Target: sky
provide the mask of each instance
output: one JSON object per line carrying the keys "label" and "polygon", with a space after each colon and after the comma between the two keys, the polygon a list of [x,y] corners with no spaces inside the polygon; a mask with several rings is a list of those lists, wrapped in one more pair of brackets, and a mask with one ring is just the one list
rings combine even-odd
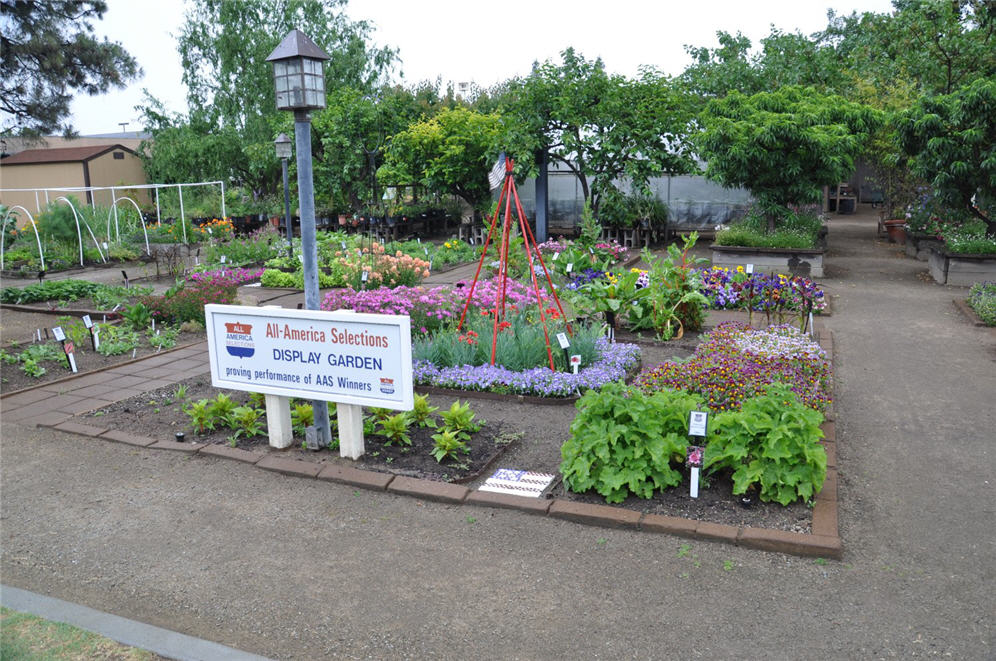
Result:
{"label": "sky", "polygon": [[[695,2],[656,0],[351,0],[346,11],[352,19],[371,22],[373,44],[400,49],[402,82],[411,83],[441,77],[444,83],[471,82],[483,87],[529,72],[533,61],[559,60],[559,53],[571,45],[587,59],[601,57],[608,71],[634,77],[641,65],[650,65],[668,74],[679,74],[690,62],[684,45],[716,47],[716,31],[743,32],[755,45],[769,33],[772,25],[786,32],[814,33],[825,27],[828,7],[842,14],[867,11],[885,13],[891,11],[891,0],[699,0]],[[185,91],[176,40],[184,16],[184,0],[108,0],[108,11],[94,27],[97,34],[121,43],[144,70],[144,76],[126,88],[95,97],[77,96],[72,105],[72,122],[81,135],[140,130],[140,114],[133,108],[143,102],[143,89],[147,89],[173,112],[185,112]]]}

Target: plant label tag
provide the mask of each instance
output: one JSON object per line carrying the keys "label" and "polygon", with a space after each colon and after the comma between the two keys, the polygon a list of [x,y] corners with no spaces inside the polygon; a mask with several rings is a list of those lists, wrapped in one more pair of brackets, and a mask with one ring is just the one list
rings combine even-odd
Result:
{"label": "plant label tag", "polygon": [[751,263],[745,265],[745,272],[748,274],[753,274],[754,269],[754,265]]}
{"label": "plant label tag", "polygon": [[573,263],[568,263],[565,269],[566,274],[567,273],[571,273],[573,270]]}
{"label": "plant label tag", "polygon": [[86,314],[88,315],[83,315],[82,320],[82,321],[84,325],[87,329],[92,329],[93,327],[93,323],[91,319],[90,315]]}
{"label": "plant label tag", "polygon": [[64,332],[62,328],[58,326],[52,329],[53,336],[56,340],[61,342],[65,341],[66,337]]}
{"label": "plant label tag", "polygon": [[[78,368],[75,359],[74,353],[70,351],[66,353],[67,359],[72,372],[74,373],[78,373]],[[71,342],[68,346],[71,347]]]}
{"label": "plant label tag", "polygon": [[565,350],[569,348],[570,344],[565,332],[557,333],[557,339],[561,348]]}
{"label": "plant label tag", "polygon": [[557,261],[559,257],[560,253],[559,252],[555,252],[552,258],[553,261]]}
{"label": "plant label tag", "polygon": [[579,370],[581,362],[581,355],[575,354],[570,356],[570,364],[572,368],[574,374],[577,374]]}
{"label": "plant label tag", "polygon": [[474,237],[470,237],[469,242],[470,245],[475,245],[475,239]]}
{"label": "plant label tag", "polygon": [[298,254],[297,257],[299,261],[299,262],[303,263],[304,259],[302,254]]}
{"label": "plant label tag", "polygon": [[688,435],[691,436],[705,437],[707,434],[707,429],[708,413],[701,411],[692,411],[690,414]]}
{"label": "plant label tag", "polygon": [[102,245],[104,249],[104,250],[108,250],[108,244],[105,240],[103,243],[102,241]]}
{"label": "plant label tag", "polygon": [[427,257],[429,254],[428,248],[426,247],[424,247],[424,252]]}
{"label": "plant label tag", "polygon": [[99,327],[96,325],[94,325],[92,331],[91,338],[94,351],[98,351],[100,346]]}
{"label": "plant label tag", "polygon": [[152,319],[151,322],[151,328],[154,332],[156,329],[155,319]]}
{"label": "plant label tag", "polygon": [[195,255],[195,265],[199,266],[199,257],[196,257]]}
{"label": "plant label tag", "polygon": [[369,276],[368,271],[364,270],[361,274],[361,282],[367,282]]}
{"label": "plant label tag", "polygon": [[694,499],[698,499],[699,483],[699,467],[692,467],[690,477],[690,497]]}
{"label": "plant label tag", "polygon": [[690,467],[697,467],[701,468],[703,464],[704,454],[705,449],[704,446],[689,445],[687,449],[687,462]]}
{"label": "plant label tag", "polygon": [[421,245],[421,239],[420,237],[416,237],[416,240],[419,245]]}
{"label": "plant label tag", "polygon": [[37,329],[37,342],[41,342],[42,340],[42,333],[41,329]]}
{"label": "plant label tag", "polygon": [[207,231],[209,235],[213,235],[212,229],[209,227],[208,226]]}
{"label": "plant label tag", "polygon": [[226,263],[227,259],[226,255],[221,255],[220,260],[221,263],[224,264]]}
{"label": "plant label tag", "polygon": [[809,312],[808,317],[808,327],[810,338],[814,337],[814,330],[813,326],[814,322],[812,312]]}
{"label": "plant label tag", "polygon": [[133,360],[136,356],[137,352],[137,348],[133,348],[132,356]]}
{"label": "plant label tag", "polygon": [[345,241],[342,241],[341,244],[341,248],[342,250],[346,250],[347,249],[347,245]]}

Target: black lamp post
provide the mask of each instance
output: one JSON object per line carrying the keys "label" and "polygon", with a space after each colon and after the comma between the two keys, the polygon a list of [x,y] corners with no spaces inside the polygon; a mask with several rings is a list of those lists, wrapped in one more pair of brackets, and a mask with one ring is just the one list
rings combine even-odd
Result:
{"label": "black lamp post", "polygon": [[[326,103],[324,81],[323,62],[331,58],[301,31],[295,29],[290,31],[266,60],[273,62],[277,109],[294,111],[298,187],[300,211],[305,301],[306,310],[319,310],[319,293],[311,141],[310,110],[325,108]],[[331,441],[327,402],[315,400],[313,404],[314,419],[321,445]]]}
{"label": "black lamp post", "polygon": [[285,213],[285,227],[289,260],[293,258],[293,251],[292,247],[293,231],[290,212],[290,200],[288,174],[288,159],[292,156],[291,141],[284,133],[280,133],[274,143],[277,157],[281,159],[282,163],[282,173]]}

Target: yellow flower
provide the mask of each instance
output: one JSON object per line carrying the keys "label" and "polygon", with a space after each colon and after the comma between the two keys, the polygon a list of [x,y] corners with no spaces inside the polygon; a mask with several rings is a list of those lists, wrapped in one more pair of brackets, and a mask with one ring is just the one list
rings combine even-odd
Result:
{"label": "yellow flower", "polygon": [[739,266],[739,264],[736,268],[737,273],[743,273],[744,271],[744,270],[743,266]]}

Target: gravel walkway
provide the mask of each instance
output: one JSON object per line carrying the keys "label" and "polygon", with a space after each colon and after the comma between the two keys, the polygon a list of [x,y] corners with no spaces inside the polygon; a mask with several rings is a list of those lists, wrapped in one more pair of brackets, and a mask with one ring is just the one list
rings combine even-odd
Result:
{"label": "gravel walkway", "polygon": [[926,264],[901,257],[897,248],[875,239],[875,219],[869,214],[833,220],[827,285],[837,296],[829,325],[836,338],[838,462],[841,476],[841,530],[846,549],[844,561],[816,561],[664,536],[601,529],[509,511],[449,506],[282,476],[233,462],[146,450],[2,423],[2,582],[274,658],[523,658],[742,658],[807,659],[947,657],[961,659],[992,659],[996,541],[993,440],[996,425],[996,341],[991,331],[969,325],[951,303],[968,292],[923,280]]}

